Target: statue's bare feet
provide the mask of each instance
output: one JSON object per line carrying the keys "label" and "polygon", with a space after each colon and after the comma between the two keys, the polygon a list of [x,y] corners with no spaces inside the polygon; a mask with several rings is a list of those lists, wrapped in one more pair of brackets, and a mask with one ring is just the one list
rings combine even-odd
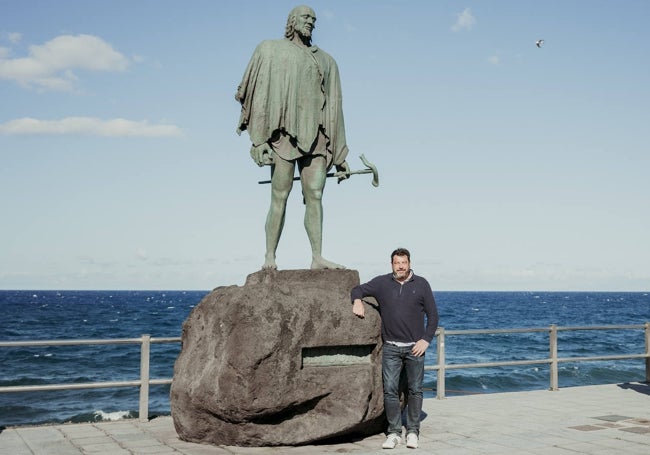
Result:
{"label": "statue's bare feet", "polygon": [[267,255],[265,259],[264,265],[262,266],[262,270],[277,270],[277,266],[275,261],[275,257]]}
{"label": "statue's bare feet", "polygon": [[342,265],[334,263],[325,259],[321,257],[315,258],[312,259],[311,269],[345,269],[346,267]]}

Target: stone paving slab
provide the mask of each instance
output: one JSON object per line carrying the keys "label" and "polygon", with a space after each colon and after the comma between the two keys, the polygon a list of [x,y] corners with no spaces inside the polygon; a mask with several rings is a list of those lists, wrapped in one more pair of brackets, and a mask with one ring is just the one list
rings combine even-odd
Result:
{"label": "stone paving slab", "polygon": [[96,423],[14,427],[0,429],[0,454],[15,455],[148,455],[240,455],[379,454],[434,453],[438,455],[568,455],[585,454],[650,455],[650,383],[630,383],[568,388],[553,392],[547,390],[449,397],[443,400],[425,398],[419,450],[406,449],[404,443],[393,450],[382,450],[383,434],[336,444],[295,447],[270,447],[258,448],[202,445],[180,441],[176,435],[171,417],[162,416],[145,423],[134,420]]}

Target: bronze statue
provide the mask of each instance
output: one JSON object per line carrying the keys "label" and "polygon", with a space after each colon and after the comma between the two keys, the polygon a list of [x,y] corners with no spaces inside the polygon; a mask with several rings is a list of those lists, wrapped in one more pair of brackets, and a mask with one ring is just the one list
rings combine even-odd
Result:
{"label": "bronze statue", "polygon": [[312,249],[311,269],[341,269],[345,267],[322,258],[322,228],[323,218],[322,195],[328,171],[334,166],[337,170],[334,174],[340,181],[349,178],[350,169],[346,160],[348,152],[345,136],[341,90],[338,68],[334,59],[311,42],[316,20],[315,12],[309,6],[298,6],[289,13],[284,39],[263,41],[257,46],[249,63],[235,97],[242,107],[237,133],[247,129],[252,143],[250,155],[259,166],[271,165],[271,203],[266,222],[266,251],[263,269],[276,269],[276,251],[284,224],[287,200],[293,184],[296,163],[299,171],[305,208],[304,224]]}

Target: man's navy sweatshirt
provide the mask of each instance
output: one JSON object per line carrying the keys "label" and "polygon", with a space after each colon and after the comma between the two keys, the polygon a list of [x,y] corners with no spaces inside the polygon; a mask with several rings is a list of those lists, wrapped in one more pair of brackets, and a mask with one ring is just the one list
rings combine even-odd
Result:
{"label": "man's navy sweatshirt", "polygon": [[[396,281],[392,273],[375,277],[371,281],[354,287],[351,292],[352,301],[370,296],[375,298],[378,304],[381,317],[381,328],[383,341],[412,343],[423,339],[430,343],[434,336],[437,329],[439,320],[437,308],[432,290],[427,280],[412,273],[411,278],[402,284]],[[426,328],[424,318],[426,314]]]}

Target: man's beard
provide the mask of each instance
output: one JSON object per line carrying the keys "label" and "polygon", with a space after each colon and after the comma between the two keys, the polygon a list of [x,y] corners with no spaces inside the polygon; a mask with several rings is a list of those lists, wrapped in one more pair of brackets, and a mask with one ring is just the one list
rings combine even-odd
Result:
{"label": "man's beard", "polygon": [[395,272],[395,277],[400,280],[402,280],[408,277],[409,273],[409,270],[405,270],[407,271],[401,271]]}

